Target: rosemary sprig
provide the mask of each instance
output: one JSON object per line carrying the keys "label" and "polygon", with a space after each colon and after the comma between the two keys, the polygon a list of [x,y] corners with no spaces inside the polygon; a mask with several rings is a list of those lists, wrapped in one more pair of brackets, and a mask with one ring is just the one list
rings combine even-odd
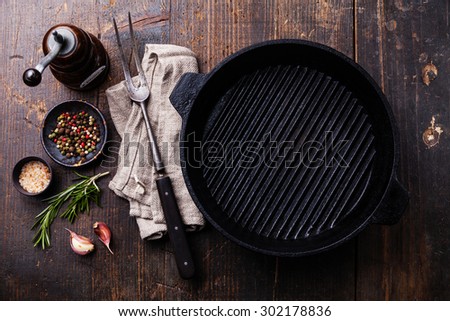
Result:
{"label": "rosemary sprig", "polygon": [[79,213],[89,212],[89,202],[92,201],[98,205],[99,205],[100,188],[95,184],[96,180],[109,174],[109,172],[100,173],[92,177],[81,175],[75,172],[80,177],[81,181],[68,187],[68,188],[53,196],[44,200],[49,204],[44,210],[35,217],[35,222],[32,229],[38,228],[38,229],[33,239],[34,246],[41,245],[42,249],[47,248],[50,244],[50,227],[52,223],[57,216],[64,204],[69,201],[67,208],[60,214],[60,217],[68,219],[72,224],[77,217]]}

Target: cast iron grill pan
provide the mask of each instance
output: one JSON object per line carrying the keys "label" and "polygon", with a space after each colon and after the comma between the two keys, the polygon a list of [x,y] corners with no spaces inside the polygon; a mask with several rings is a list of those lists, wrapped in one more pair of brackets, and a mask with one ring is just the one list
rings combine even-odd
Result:
{"label": "cast iron grill pan", "polygon": [[[269,254],[295,256],[314,253],[330,248],[348,239],[369,223],[388,221],[393,218],[391,209],[388,216],[375,214],[394,178],[397,159],[395,130],[389,105],[371,78],[348,59],[329,48],[314,44],[295,41],[278,41],[255,46],[230,57],[207,76],[192,74],[188,75],[189,81],[178,85],[171,99],[182,115],[184,122],[181,140],[181,155],[186,182],[194,200],[210,222],[221,232],[240,244],[257,251]],[[399,206],[393,208],[400,212],[405,207],[406,193]],[[182,97],[183,105],[176,95],[177,91]]]}

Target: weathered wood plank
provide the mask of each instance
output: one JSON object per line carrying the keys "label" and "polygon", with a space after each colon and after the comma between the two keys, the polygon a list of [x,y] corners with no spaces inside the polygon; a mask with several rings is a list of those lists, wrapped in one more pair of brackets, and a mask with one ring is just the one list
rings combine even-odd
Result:
{"label": "weathered wood plank", "polygon": [[[108,217],[112,219],[111,228],[116,227],[116,232],[113,229],[115,250],[114,259],[110,259],[103,267],[100,260],[93,277],[93,293],[94,298],[105,297],[115,300],[162,300],[166,298],[166,288],[159,286],[167,283],[165,278],[169,275],[178,276],[176,266],[167,266],[173,259],[167,240],[155,242],[145,242],[140,239],[138,229],[134,218],[129,217],[129,207],[128,202],[120,198],[107,188],[105,183],[105,203],[111,213]],[[143,54],[145,43],[168,43],[168,10],[169,6],[167,1],[150,1],[129,1],[125,4],[116,2],[100,10],[101,20],[100,24],[102,42],[109,54],[111,61],[111,69],[109,79],[100,89],[100,93],[98,97],[98,105],[102,107],[111,131],[109,148],[110,152],[105,152],[111,157],[118,156],[114,149],[119,147],[120,138],[113,125],[104,91],[110,86],[116,84],[124,79],[118,52],[115,35],[112,23],[112,15],[116,18],[121,36],[127,55],[131,55],[128,27],[128,10],[131,14],[134,24],[135,35],[139,46],[138,50],[141,58]],[[100,167],[110,170],[114,175],[117,159],[111,165],[108,158],[108,163],[104,162]],[[130,66],[134,74],[136,70],[132,62]],[[107,252],[101,254],[106,258],[111,258]]]}
{"label": "weathered wood plank", "polygon": [[[310,2],[301,4],[295,1],[255,1],[224,1],[220,2],[208,1],[172,1],[170,42],[189,47],[197,54],[201,72],[208,72],[221,60],[238,50],[252,44],[266,40],[286,38],[302,38],[327,44],[351,56],[353,52],[353,1],[326,1]],[[299,260],[279,259],[262,256],[242,250],[211,233],[201,244],[201,249],[210,256],[205,269],[205,280],[216,280],[213,288],[210,283],[200,283],[203,291],[218,299],[277,299],[294,300],[311,298],[352,299],[354,294],[354,242],[335,252],[315,258],[310,258]],[[223,290],[216,293],[210,291],[215,287]],[[211,251],[218,246],[221,251]],[[218,239],[223,245],[215,245]],[[320,268],[321,262],[325,267]]]}
{"label": "weathered wood plank", "polygon": [[[2,86],[6,93],[2,117],[2,136],[5,142],[2,153],[5,162],[4,166],[9,174],[2,185],[2,194],[7,196],[4,207],[8,209],[1,219],[1,226],[7,231],[15,231],[3,234],[2,251],[3,259],[8,262],[7,268],[2,268],[2,273],[8,280],[2,293],[7,293],[9,299],[41,299],[77,297],[86,297],[86,289],[90,290],[90,278],[80,276],[91,274],[89,258],[81,264],[67,264],[67,258],[72,260],[76,259],[67,252],[67,233],[63,228],[62,222],[57,222],[52,228],[52,242],[55,246],[46,252],[33,248],[31,241],[34,232],[30,230],[35,216],[44,206],[39,200],[34,200],[21,196],[13,189],[9,176],[16,160],[28,155],[39,155],[45,157],[39,141],[39,126],[46,112],[54,105],[69,98],[82,98],[91,100],[96,93],[76,94],[58,84],[47,70],[44,76],[41,85],[35,88],[28,88],[23,84],[21,77],[24,70],[36,64],[42,55],[41,43],[44,32],[56,22],[46,19],[38,19],[28,12],[40,12],[44,16],[52,16],[58,11],[61,16],[70,17],[74,9],[67,4],[58,6],[48,1],[32,4],[15,1],[9,1],[1,11],[2,30],[6,31],[1,42],[2,50],[8,60],[3,62],[6,67],[2,79]],[[66,184],[71,175],[54,166],[57,180],[54,191]],[[74,284],[71,279],[74,277],[77,285],[72,292],[62,291]]]}
{"label": "weathered wood plank", "polygon": [[[32,4],[19,1],[2,2],[1,21],[3,31],[1,44],[2,56],[5,73],[1,77],[3,109],[1,129],[3,165],[8,171],[8,176],[3,176],[2,192],[6,197],[3,204],[9,210],[0,218],[3,229],[12,233],[2,233],[1,252],[3,261],[7,263],[1,267],[0,273],[5,276],[5,282],[1,283],[1,297],[11,299],[70,299],[74,300],[105,299],[137,299],[147,297],[146,289],[153,286],[158,276],[163,279],[166,272],[176,274],[176,270],[166,271],[161,264],[167,256],[165,249],[167,241],[155,245],[140,241],[135,221],[128,216],[128,204],[113,194],[107,187],[108,178],[98,183],[104,192],[102,197],[103,209],[93,207],[90,216],[83,215],[70,227],[80,233],[92,237],[92,223],[98,220],[106,221],[111,227],[113,234],[114,257],[98,244],[97,253],[88,257],[78,257],[72,253],[68,244],[68,236],[64,229],[69,223],[57,219],[52,227],[52,248],[46,251],[33,248],[31,241],[33,234],[30,230],[34,216],[45,206],[39,201],[20,196],[13,188],[9,176],[10,171],[16,160],[27,155],[40,155],[46,157],[39,143],[39,125],[46,111],[59,102],[69,99],[84,99],[97,105],[107,118],[111,132],[110,139],[117,141],[118,137],[113,128],[104,94],[105,89],[123,78],[118,62],[112,35],[111,15],[115,15],[119,21],[125,20],[128,10],[134,13],[133,18],[138,17],[137,35],[147,41],[160,41],[168,31],[164,19],[153,28],[152,21],[146,25],[146,17],[168,16],[161,9],[167,7],[165,2],[128,1],[126,6],[117,7],[115,2],[60,2],[48,1]],[[99,37],[105,46],[112,60],[112,69],[108,80],[97,90],[81,93],[66,89],[53,78],[49,71],[45,72],[41,85],[35,88],[28,88],[21,82],[22,71],[35,64],[42,57],[41,43],[44,32],[59,21],[72,23]],[[74,175],[68,170],[54,165],[56,181],[53,191],[58,191],[70,184]],[[108,169],[114,172],[114,168],[89,167],[81,172],[88,174]],[[39,12],[43,19],[36,19],[36,15],[27,15],[30,11]]]}
{"label": "weathered wood plank", "polygon": [[[331,252],[312,257],[295,260],[278,259],[276,265],[276,286],[274,290],[274,299],[287,300],[306,300],[311,299],[348,300],[354,298],[355,266],[355,241],[351,242]],[[300,38],[324,44],[338,50],[352,58],[353,52],[353,1],[318,1],[301,4],[296,1],[277,1],[272,8],[276,18],[271,26],[274,37],[279,38]]]}
{"label": "weathered wood plank", "polygon": [[[223,1],[219,2],[207,1],[172,1],[171,6],[170,29],[170,43],[188,47],[196,53],[201,71],[205,72],[211,70],[218,62],[237,50],[255,42],[265,40],[263,24],[267,23],[266,14],[260,3],[253,1]],[[207,231],[201,232],[193,238],[193,244],[197,247],[196,255],[200,261],[198,266],[200,277],[196,284],[197,298],[206,300],[213,299],[227,299],[231,300],[252,299],[258,300],[271,298],[274,281],[274,260],[245,250],[227,240],[208,227]]]}
{"label": "weathered wood plank", "polygon": [[[450,53],[447,46],[449,29],[448,20],[448,1],[393,1],[355,2],[357,61],[371,73],[381,86],[391,103],[398,124],[401,146],[401,160],[399,177],[409,191],[411,196],[409,208],[398,225],[390,227],[374,227],[359,237],[358,248],[357,298],[364,300],[416,300],[449,299],[449,275],[441,269],[450,265],[448,211],[450,193],[447,188],[450,178],[448,170],[441,161],[449,157],[449,145],[444,133],[439,144],[427,149],[422,139],[422,133],[429,125],[432,116],[436,116],[436,122],[445,126],[450,122],[448,104],[449,99],[448,58]],[[438,78],[426,87],[421,78],[422,68],[432,61],[439,70]]]}

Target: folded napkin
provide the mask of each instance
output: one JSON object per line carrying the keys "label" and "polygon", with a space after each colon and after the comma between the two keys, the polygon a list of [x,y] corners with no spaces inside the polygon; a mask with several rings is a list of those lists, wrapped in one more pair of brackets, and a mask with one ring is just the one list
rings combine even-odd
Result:
{"label": "folded napkin", "polygon": [[[135,217],[139,228],[142,239],[159,239],[167,232],[164,216],[155,182],[155,174],[148,137],[140,107],[130,100],[124,82],[107,89],[106,94],[113,122],[122,140],[119,150],[119,159],[117,171],[109,186],[117,195],[128,200],[130,205],[130,215]],[[153,131],[156,137],[165,166],[166,173],[170,176],[182,218],[187,231],[195,231],[201,229],[204,225],[203,217],[193,202],[183,180],[179,158],[179,133],[181,126],[181,118],[169,101],[169,95],[183,73],[190,72],[198,72],[197,62],[194,53],[187,48],[171,45],[146,44],[142,65],[150,87],[151,94],[147,104],[147,109]]]}

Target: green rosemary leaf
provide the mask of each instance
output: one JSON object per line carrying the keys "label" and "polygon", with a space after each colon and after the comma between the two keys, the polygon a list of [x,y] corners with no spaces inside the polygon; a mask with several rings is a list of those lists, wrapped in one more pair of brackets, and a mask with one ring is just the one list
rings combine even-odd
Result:
{"label": "green rosemary leaf", "polygon": [[101,173],[91,177],[79,174],[80,173],[74,172],[79,178],[79,182],[70,186],[59,193],[44,200],[48,205],[45,209],[36,216],[32,229],[38,229],[33,239],[34,247],[39,245],[44,249],[50,246],[50,226],[59,213],[63,205],[68,202],[67,208],[60,214],[61,217],[66,219],[70,222],[73,223],[80,213],[89,212],[89,202],[93,201],[98,204],[101,191],[95,183],[98,179],[109,174],[109,172]]}

